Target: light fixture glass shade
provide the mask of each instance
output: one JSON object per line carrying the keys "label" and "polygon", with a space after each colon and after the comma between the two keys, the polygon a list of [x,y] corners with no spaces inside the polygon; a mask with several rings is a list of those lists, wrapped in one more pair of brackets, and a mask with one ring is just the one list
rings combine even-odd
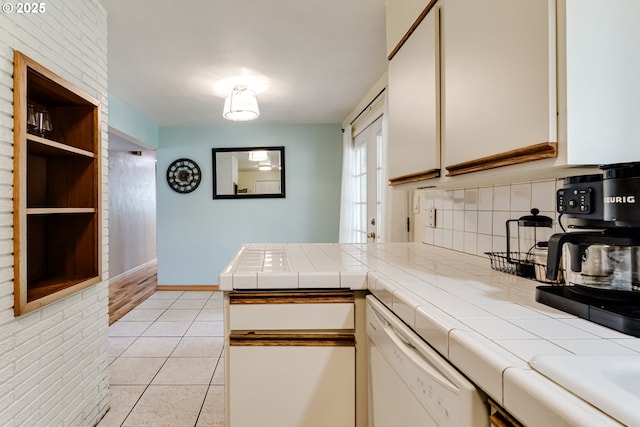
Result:
{"label": "light fixture glass shade", "polygon": [[261,171],[270,171],[272,169],[271,165],[259,165],[258,168]]}
{"label": "light fixture glass shade", "polygon": [[256,95],[254,91],[242,86],[235,86],[230,95],[226,98],[223,113],[223,117],[229,120],[236,121],[246,121],[258,118],[260,114]]}

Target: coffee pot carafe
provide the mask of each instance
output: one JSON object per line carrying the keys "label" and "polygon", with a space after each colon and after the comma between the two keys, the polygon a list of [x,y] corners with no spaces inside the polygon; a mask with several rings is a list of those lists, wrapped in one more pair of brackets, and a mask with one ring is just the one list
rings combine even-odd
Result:
{"label": "coffee pot carafe", "polygon": [[564,267],[564,277],[567,285],[574,285],[591,288],[595,290],[618,291],[638,291],[640,271],[640,234],[636,233],[628,234],[628,230],[605,230],[601,232],[583,232],[561,233],[553,235],[549,240],[546,277],[551,278],[556,277],[562,260]]}

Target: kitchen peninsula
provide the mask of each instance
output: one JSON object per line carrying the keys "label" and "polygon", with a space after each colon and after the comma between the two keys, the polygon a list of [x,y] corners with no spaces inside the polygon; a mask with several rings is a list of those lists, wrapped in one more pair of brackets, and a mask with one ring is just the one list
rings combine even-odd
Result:
{"label": "kitchen peninsula", "polygon": [[[225,293],[227,375],[229,375],[229,298],[235,294],[250,294],[258,291],[262,294],[296,291],[303,295],[313,290],[370,292],[432,347],[474,383],[490,399],[522,423],[529,426],[570,425],[616,425],[640,422],[640,415],[627,412],[615,402],[600,403],[588,393],[572,392],[538,372],[530,363],[542,355],[554,355],[579,358],[585,355],[635,356],[640,360],[640,340],[537,303],[534,295],[537,282],[491,270],[488,259],[418,243],[390,243],[383,244],[248,244],[243,246],[220,275],[220,287]],[[331,331],[350,330],[355,325],[343,323],[348,309],[341,306],[331,320],[339,325],[325,325]],[[226,386],[232,388],[235,380],[231,374]],[[606,385],[593,383],[594,390]],[[616,395],[613,400],[625,400]]]}

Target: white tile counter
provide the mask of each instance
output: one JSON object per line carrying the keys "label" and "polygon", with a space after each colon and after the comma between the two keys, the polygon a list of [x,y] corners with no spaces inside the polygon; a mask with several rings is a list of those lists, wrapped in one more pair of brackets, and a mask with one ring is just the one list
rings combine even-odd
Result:
{"label": "white tile counter", "polygon": [[543,354],[592,355],[640,355],[640,340],[598,325],[536,302],[534,295],[537,282],[492,270],[487,259],[427,245],[426,244],[252,244],[244,246],[220,275],[221,290],[335,288],[368,289],[478,386],[526,425],[539,426],[593,426],[620,425],[601,411],[548,379],[531,368],[529,363],[535,356]]}

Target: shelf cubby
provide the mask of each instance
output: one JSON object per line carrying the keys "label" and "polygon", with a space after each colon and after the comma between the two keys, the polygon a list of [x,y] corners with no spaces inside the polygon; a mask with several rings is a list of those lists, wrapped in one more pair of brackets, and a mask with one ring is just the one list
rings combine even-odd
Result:
{"label": "shelf cubby", "polygon": [[[100,130],[100,102],[16,50],[14,58],[14,249],[15,315],[21,315],[91,286],[101,281],[101,265]],[[28,127],[27,118],[28,104],[36,105],[49,111],[52,128],[41,132]]]}

